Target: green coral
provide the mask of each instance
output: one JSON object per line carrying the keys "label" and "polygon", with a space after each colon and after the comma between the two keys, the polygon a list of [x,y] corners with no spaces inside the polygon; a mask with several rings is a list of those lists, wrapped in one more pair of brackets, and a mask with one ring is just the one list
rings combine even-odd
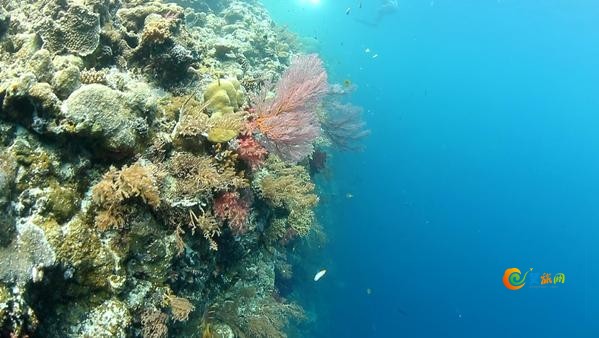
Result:
{"label": "green coral", "polygon": [[214,143],[222,143],[227,142],[234,138],[238,135],[238,131],[231,129],[215,128],[211,128],[208,134],[208,140]]}
{"label": "green coral", "polygon": [[37,51],[36,51],[28,61],[29,70],[35,75],[38,81],[43,82],[48,82],[54,70],[51,54],[47,49],[42,49]]}
{"label": "green coral", "polygon": [[114,274],[117,269],[117,254],[104,245],[95,230],[90,227],[86,222],[77,216],[63,227],[61,227],[52,219],[48,219],[44,224],[44,229],[52,246],[56,248],[56,252],[57,260],[66,267],[75,269],[73,277],[84,287],[79,291],[86,293],[85,289],[90,287],[94,289],[107,287],[109,282],[109,277]]}
{"label": "green coral", "polygon": [[80,200],[79,194],[74,186],[70,185],[60,185],[57,181],[52,181],[49,185],[49,193],[43,209],[54,216],[58,222],[64,222],[74,215],[78,209]]}
{"label": "green coral", "polygon": [[79,68],[73,65],[61,70],[57,71],[54,75],[52,81],[53,86],[55,91],[60,98],[66,98],[81,85]]}
{"label": "green coral", "polygon": [[213,82],[208,85],[204,93],[204,99],[206,103],[207,109],[211,114],[209,122],[209,130],[207,136],[208,140],[214,143],[222,143],[227,142],[237,136],[243,127],[244,121],[243,115],[234,113],[240,109],[244,102],[245,96],[243,89],[238,81],[232,77],[228,79],[220,79]]}

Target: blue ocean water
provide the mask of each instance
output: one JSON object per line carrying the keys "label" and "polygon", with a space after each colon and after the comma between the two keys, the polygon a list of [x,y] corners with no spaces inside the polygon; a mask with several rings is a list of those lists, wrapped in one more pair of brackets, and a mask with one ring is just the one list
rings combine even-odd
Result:
{"label": "blue ocean water", "polygon": [[[470,0],[403,0],[395,13],[376,18],[380,1],[310,0],[263,1],[277,22],[302,35],[326,62],[332,82],[348,80],[359,86],[351,101],[365,108],[365,118],[372,133],[365,141],[367,149],[360,153],[334,153],[329,177],[319,179],[324,186],[320,214],[330,242],[306,262],[305,282],[298,291],[311,316],[310,337],[599,337],[599,69],[599,3],[594,1]],[[523,289],[510,291],[501,282],[505,270],[514,267],[524,272],[534,268]],[[560,272],[566,275],[565,283],[542,287],[537,284],[540,274]],[[310,279],[319,268],[327,268],[327,275],[316,284]]]}

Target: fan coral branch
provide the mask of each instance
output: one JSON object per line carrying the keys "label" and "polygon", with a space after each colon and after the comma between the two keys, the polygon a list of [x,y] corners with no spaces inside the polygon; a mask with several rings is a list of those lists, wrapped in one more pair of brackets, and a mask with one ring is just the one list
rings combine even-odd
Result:
{"label": "fan coral branch", "polygon": [[328,115],[322,124],[324,133],[334,146],[341,150],[350,151],[360,150],[364,147],[359,143],[362,139],[370,134],[370,130],[365,129],[365,122],[361,119],[362,109],[350,104],[343,104],[336,102],[332,102],[327,108]]}
{"label": "fan coral branch", "polygon": [[276,95],[273,99],[268,97],[269,87],[265,86],[254,102],[257,115],[255,123],[258,129],[263,136],[260,140],[270,152],[274,152],[287,162],[295,163],[303,159],[313,151],[312,143],[320,134],[320,124],[316,113],[316,109],[322,98],[327,92],[327,74],[318,56],[312,54],[296,58],[276,85]]}

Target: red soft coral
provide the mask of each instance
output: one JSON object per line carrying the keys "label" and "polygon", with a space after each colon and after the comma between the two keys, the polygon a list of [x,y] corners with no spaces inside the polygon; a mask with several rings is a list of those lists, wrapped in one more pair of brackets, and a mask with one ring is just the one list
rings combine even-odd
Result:
{"label": "red soft coral", "polygon": [[267,154],[267,150],[250,135],[246,134],[239,137],[237,141],[237,148],[236,150],[240,158],[246,162],[251,168],[253,170],[257,169],[263,162]]}
{"label": "red soft coral", "polygon": [[240,198],[239,192],[225,192],[215,199],[213,206],[214,215],[223,221],[228,221],[228,225],[235,234],[242,234],[247,230],[246,226],[250,208],[249,200]]}

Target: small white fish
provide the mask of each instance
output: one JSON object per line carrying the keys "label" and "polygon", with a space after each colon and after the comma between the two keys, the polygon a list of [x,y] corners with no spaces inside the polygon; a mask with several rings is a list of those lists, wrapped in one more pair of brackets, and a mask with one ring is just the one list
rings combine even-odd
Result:
{"label": "small white fish", "polygon": [[322,278],[326,273],[327,271],[328,270],[324,269],[320,271],[314,276],[314,280],[315,282]]}
{"label": "small white fish", "polygon": [[375,54],[371,57],[374,59],[376,59],[378,56],[378,54]]}
{"label": "small white fish", "polygon": [[348,7],[345,12],[346,15],[349,15],[351,10],[351,9],[352,8]]}
{"label": "small white fish", "polygon": [[367,48],[363,51],[367,54],[371,52],[372,51],[368,48]]}

